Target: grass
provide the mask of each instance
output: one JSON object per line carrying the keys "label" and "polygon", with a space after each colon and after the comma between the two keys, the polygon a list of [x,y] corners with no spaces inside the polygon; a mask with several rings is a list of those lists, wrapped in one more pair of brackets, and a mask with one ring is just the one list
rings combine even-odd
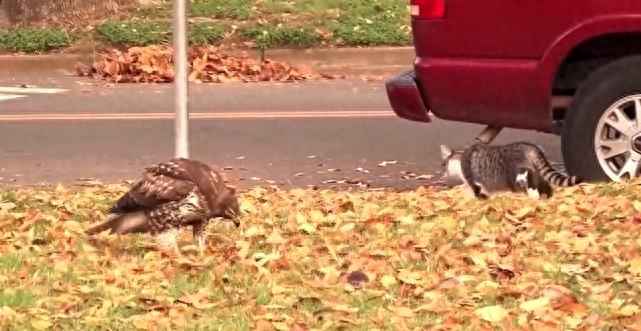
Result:
{"label": "grass", "polygon": [[[210,44],[237,47],[245,45],[261,49],[281,47],[294,48],[349,46],[411,45],[411,38],[407,1],[393,0],[240,0],[233,1],[217,0],[193,0],[188,2],[188,12],[191,20],[189,40],[192,45],[206,45]],[[96,23],[95,31],[87,31],[84,37],[117,47],[145,46],[152,44],[165,44],[171,42],[171,3],[167,1],[157,5],[149,5],[136,8],[117,17]],[[78,37],[69,35],[66,31],[74,31],[79,27],[58,27],[60,28],[7,30],[0,33],[0,51],[44,52],[68,47]]]}
{"label": "grass", "polygon": [[68,47],[73,43],[77,36],[69,32],[52,28],[20,28],[9,30],[0,30],[0,51],[23,52],[27,53],[44,52],[60,49]]}
{"label": "grass", "polygon": [[237,0],[233,1],[221,0],[194,0],[189,3],[189,11],[191,15],[201,17],[207,17],[223,19],[246,20],[250,18],[252,6],[254,1],[250,0]]}
{"label": "grass", "polygon": [[[499,196],[486,201],[465,198],[462,189],[439,191],[424,189],[406,192],[295,190],[285,191],[257,187],[241,193],[242,225],[238,230],[226,221],[209,225],[208,252],[202,259],[186,246],[194,244],[187,230],[180,242],[191,261],[161,257],[151,246],[153,242],[149,235],[133,235],[119,239],[106,233],[90,239],[82,231],[104,217],[103,212],[127,188],[121,185],[77,190],[24,189],[0,191],[0,286],[1,328],[32,330],[45,327],[61,330],[149,329],[220,330],[287,329],[327,329],[374,330],[448,328],[468,330],[537,328],[587,328],[597,324],[607,328],[634,328],[641,311],[637,303],[641,295],[637,280],[641,273],[641,244],[637,234],[641,227],[641,203],[637,198],[641,192],[638,184],[583,185],[577,188],[558,189],[551,200],[534,201],[520,195]],[[367,274],[363,284],[350,284],[347,279],[357,270]],[[48,238],[46,244],[31,244],[39,235]]]}
{"label": "grass", "polygon": [[[97,27],[97,32],[103,40],[117,46],[125,47],[154,45],[170,43],[172,36],[170,23],[165,21],[141,21],[121,22],[107,21]],[[198,23],[191,26],[188,35],[189,43],[193,45],[201,45],[214,44],[222,40],[225,34],[230,28],[225,25],[206,23]]]}
{"label": "grass", "polygon": [[163,44],[171,41],[171,23],[162,21],[142,21],[124,22],[108,21],[96,27],[97,34],[108,42],[125,47],[138,46],[145,46],[155,44]]}
{"label": "grass", "polygon": [[305,48],[312,47],[318,45],[322,38],[313,30],[307,27],[286,26],[268,27],[263,27],[255,26],[242,31],[244,35],[254,40],[256,46],[260,49],[265,49],[282,46],[288,47]]}

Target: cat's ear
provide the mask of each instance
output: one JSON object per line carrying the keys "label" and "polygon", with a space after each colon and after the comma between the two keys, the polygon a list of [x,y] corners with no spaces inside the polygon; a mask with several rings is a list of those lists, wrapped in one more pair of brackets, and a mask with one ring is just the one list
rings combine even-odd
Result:
{"label": "cat's ear", "polygon": [[444,160],[448,158],[452,155],[452,152],[448,147],[444,145],[440,145],[441,158]]}

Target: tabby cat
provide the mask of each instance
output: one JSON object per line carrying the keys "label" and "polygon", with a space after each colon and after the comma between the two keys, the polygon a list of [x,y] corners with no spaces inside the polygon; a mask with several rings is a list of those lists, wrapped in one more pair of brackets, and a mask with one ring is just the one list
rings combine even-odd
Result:
{"label": "tabby cat", "polygon": [[472,191],[477,198],[486,199],[492,194],[502,191],[523,192],[530,194],[534,190],[541,196],[552,197],[553,186],[571,186],[581,183],[582,179],[576,176],[567,176],[552,167],[542,149],[537,145],[526,142],[515,142],[504,145],[494,145],[476,144],[461,150],[452,151],[446,145],[441,145],[441,155],[445,172],[444,176],[457,178],[463,181]]}

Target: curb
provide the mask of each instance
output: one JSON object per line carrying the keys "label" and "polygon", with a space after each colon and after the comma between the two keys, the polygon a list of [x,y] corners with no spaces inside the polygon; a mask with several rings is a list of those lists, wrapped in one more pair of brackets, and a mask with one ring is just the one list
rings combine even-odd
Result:
{"label": "curb", "polygon": [[[369,48],[328,48],[306,49],[277,49],[265,51],[265,57],[272,60],[285,62],[294,65],[307,65],[315,72],[352,74],[357,73],[366,73],[387,74],[393,72],[400,71],[412,66],[415,56],[414,47],[373,47]],[[77,62],[81,62],[90,66],[93,62],[94,54],[47,54],[43,55],[0,55],[0,73],[4,71],[16,72],[64,70],[73,71]],[[251,58],[260,59],[260,52],[256,50],[247,50],[245,51]],[[229,55],[238,55],[244,51],[228,51]]]}

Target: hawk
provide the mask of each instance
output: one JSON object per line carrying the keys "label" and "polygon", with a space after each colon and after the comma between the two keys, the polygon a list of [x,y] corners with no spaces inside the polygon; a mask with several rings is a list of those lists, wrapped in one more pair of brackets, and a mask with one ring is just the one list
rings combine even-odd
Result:
{"label": "hawk", "polygon": [[149,233],[153,235],[161,252],[170,255],[174,253],[181,256],[176,240],[180,229],[191,225],[194,239],[201,254],[204,254],[205,242],[204,229],[209,219],[219,217],[233,221],[237,228],[240,224],[238,219],[240,215],[239,204],[234,187],[228,186],[219,172],[215,171],[207,165],[197,160],[184,158],[175,158],[168,161],[159,163],[146,168],[141,179],[134,183],[128,192],[121,196],[108,211],[109,215],[105,221],[86,230],[87,235],[91,235],[108,230],[119,235],[131,233]]}

